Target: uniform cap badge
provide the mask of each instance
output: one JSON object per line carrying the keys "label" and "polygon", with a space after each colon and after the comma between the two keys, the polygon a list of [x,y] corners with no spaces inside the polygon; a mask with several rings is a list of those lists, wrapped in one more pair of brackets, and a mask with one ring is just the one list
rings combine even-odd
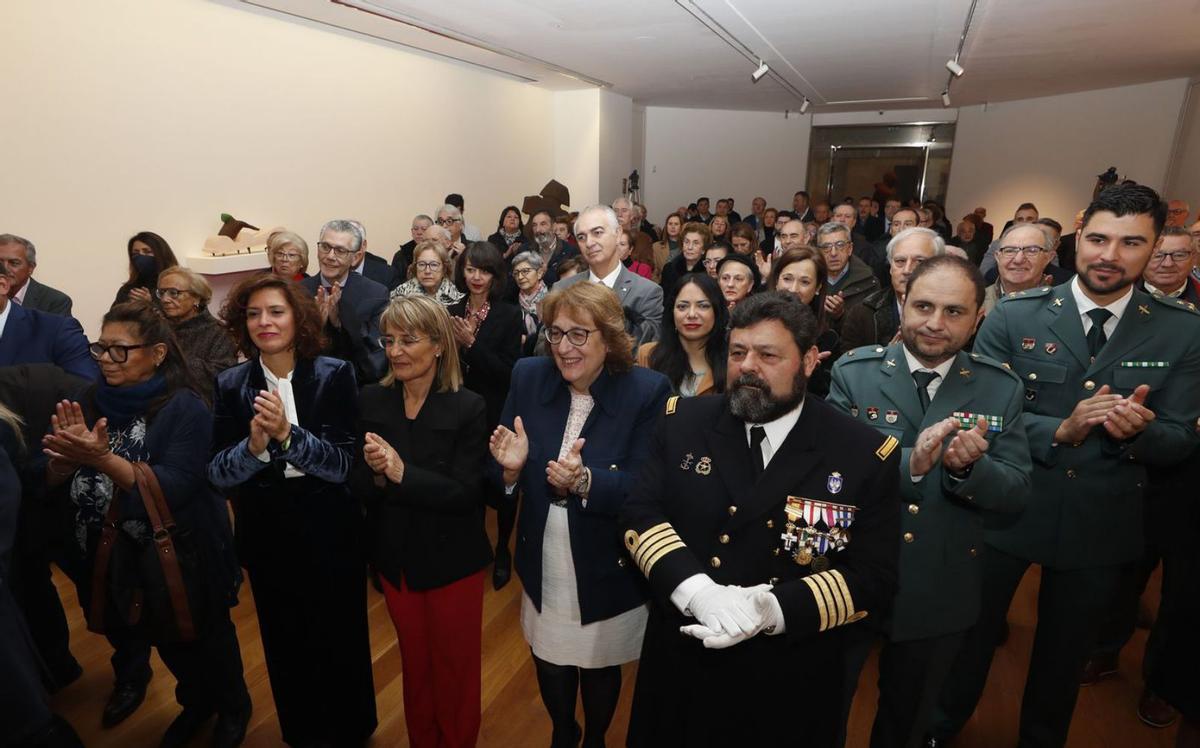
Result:
{"label": "uniform cap badge", "polygon": [[705,457],[701,457],[695,468],[695,472],[700,475],[709,475],[712,470],[711,458],[706,456]]}
{"label": "uniform cap badge", "polygon": [[827,480],[827,489],[832,494],[838,494],[842,490],[843,484],[843,479],[840,473],[835,471],[836,472],[831,473]]}

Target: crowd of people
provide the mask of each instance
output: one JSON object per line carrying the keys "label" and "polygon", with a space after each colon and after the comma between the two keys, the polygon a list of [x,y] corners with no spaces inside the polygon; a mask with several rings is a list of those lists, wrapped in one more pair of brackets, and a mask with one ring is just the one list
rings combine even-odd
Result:
{"label": "crowd of people", "polygon": [[[242,743],[253,708],[230,610],[250,586],[282,740],[293,746],[364,745],[378,725],[367,614],[368,584],[382,591],[400,648],[407,736],[414,746],[472,746],[480,740],[483,590],[521,578],[520,620],[556,748],[603,746],[622,688],[621,665],[638,659],[629,746],[794,744],[840,746],[867,652],[881,646],[872,746],[946,746],[977,708],[1015,589],[1031,564],[1041,568],[1037,627],[1020,714],[1021,745],[1064,746],[1079,688],[1111,675],[1138,619],[1138,598],[1161,560],[1165,582],[1144,659],[1145,691],[1135,709],[1145,724],[1163,728],[1182,716],[1179,745],[1200,746],[1196,688],[1200,514],[1187,496],[1197,480],[1200,419],[1200,220],[1188,227],[1189,206],[1129,182],[1098,190],[1069,231],[1025,202],[999,232],[980,207],[954,225],[936,202],[857,199],[812,204],[802,190],[783,211],[756,197],[744,218],[729,199],[700,198],[656,223],[629,197],[570,213],[505,207],[490,237],[465,222],[461,195],[412,220],[411,238],[388,258],[372,254],[360,221],[331,219],[317,232],[314,259],[302,234],[285,229],[269,237],[266,270],[243,277],[217,310],[206,278],[180,264],[165,238],[144,230],[127,241],[128,276],[89,342],[66,294],[37,282],[34,243],[0,233],[0,744],[80,746],[74,727],[52,712],[50,696],[82,675],[49,566],[56,563],[74,584],[89,627],[111,643],[114,686],[100,719],[111,728],[139,709],[153,675],[151,648],[175,678],[179,709],[160,745],[185,746],[211,722],[214,747]],[[496,511],[496,540],[485,531],[487,510]]]}

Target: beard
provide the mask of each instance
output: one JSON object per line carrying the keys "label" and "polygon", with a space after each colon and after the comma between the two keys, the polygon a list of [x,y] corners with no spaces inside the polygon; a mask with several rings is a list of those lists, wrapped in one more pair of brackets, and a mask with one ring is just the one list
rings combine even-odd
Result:
{"label": "beard", "polygon": [[548,233],[535,233],[533,238],[535,243],[541,251],[545,252],[553,248],[557,241],[557,236],[552,232]]}
{"label": "beard", "polygon": [[[1133,283],[1133,279],[1125,274],[1123,268],[1105,263],[1099,262],[1090,264],[1085,267],[1085,271],[1077,276],[1082,284],[1089,290],[1098,294],[1107,294],[1116,292],[1124,289]],[[1114,280],[1110,281],[1106,286],[1091,280],[1089,273],[1093,268],[1114,271],[1118,274]]]}
{"label": "beard", "polygon": [[783,396],[777,396],[772,393],[767,382],[751,374],[744,374],[738,377],[731,386],[729,396],[729,405],[731,413],[742,421],[750,423],[766,423],[774,420],[796,408],[802,400],[806,392],[807,378],[801,368],[793,379],[791,391]]}

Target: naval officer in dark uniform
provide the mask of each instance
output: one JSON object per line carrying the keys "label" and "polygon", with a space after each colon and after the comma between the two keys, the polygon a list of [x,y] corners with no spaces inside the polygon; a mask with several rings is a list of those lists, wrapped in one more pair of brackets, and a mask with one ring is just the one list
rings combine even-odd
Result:
{"label": "naval officer in dark uniform", "polygon": [[734,307],[730,337],[726,396],[668,400],[636,488],[619,515],[627,550],[650,582],[653,603],[642,650],[628,739],[630,746],[729,746],[788,745],[827,746],[835,742],[842,685],[841,635],[846,625],[877,615],[894,594],[899,523],[899,442],[845,416],[818,398],[805,397],[805,384],[817,364],[815,320],[809,308],[792,295],[772,292],[753,296]]}
{"label": "naval officer in dark uniform", "polygon": [[[900,323],[901,343],[853,349],[834,366],[829,403],[900,441],[902,525],[895,541],[900,548],[899,587],[889,615],[864,624],[857,634],[880,632],[885,638],[879,661],[879,701],[870,741],[872,748],[920,745],[943,682],[966,630],[975,623],[980,607],[984,516],[989,512],[1016,512],[1024,508],[1030,485],[1031,461],[1022,416],[1024,389],[1016,375],[994,360],[964,351],[982,317],[984,282],[976,266],[955,256],[938,256],[918,264],[908,281]],[[876,635],[866,635],[847,650],[847,716],[859,673]]]}
{"label": "naval officer in dark uniform", "polygon": [[1033,460],[1032,491],[1026,511],[1003,523],[990,523],[985,532],[983,600],[978,624],[968,634],[943,689],[932,737],[938,741],[955,735],[971,715],[983,689],[999,631],[1016,588],[1031,563],[1041,565],[1036,634],[1021,707],[1019,746],[1061,746],[1066,742],[1084,664],[1118,592],[1122,567],[1140,557],[1146,466],[1170,466],[1191,455],[1199,442],[1194,427],[1200,410],[1200,317],[1186,301],[1152,296],[1135,287],[1164,225],[1167,209],[1155,191],[1131,183],[1104,189],[1088,207],[1077,235],[1076,277],[1060,286],[1023,291],[1002,300],[981,326],[974,351],[1010,365],[1025,385],[1025,424]]}

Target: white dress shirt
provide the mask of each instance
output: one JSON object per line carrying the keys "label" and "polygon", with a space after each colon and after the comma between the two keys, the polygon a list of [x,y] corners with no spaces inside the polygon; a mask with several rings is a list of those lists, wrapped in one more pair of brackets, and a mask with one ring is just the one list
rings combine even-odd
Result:
{"label": "white dress shirt", "polygon": [[3,311],[0,311],[0,337],[2,337],[11,309],[11,302],[4,304]]}
{"label": "white dress shirt", "polygon": [[[286,418],[290,424],[298,426],[298,417],[295,405],[295,398],[291,382],[294,370],[283,377],[278,377],[264,364],[260,360],[260,365],[264,373],[268,390],[276,394],[280,399],[284,407]],[[303,477],[304,473],[287,462],[284,474],[286,478]],[[256,456],[261,462],[270,462],[269,451],[265,450]]]}
{"label": "white dress shirt", "polygon": [[[936,367],[930,368],[920,363],[907,348],[903,346],[904,352],[911,379],[911,373],[919,371],[933,372],[939,375],[931,381],[927,388],[927,392],[931,403],[935,397],[938,390],[948,374],[956,357],[952,356]],[[917,383],[913,380],[915,388]]]}
{"label": "white dress shirt", "polygon": [[[1101,307],[1090,299],[1082,290],[1078,276],[1076,275],[1071,284],[1072,293],[1080,314],[1083,330],[1085,336],[1090,332],[1093,322],[1086,312]],[[1111,338],[1132,297],[1133,289],[1132,284],[1127,290],[1123,297],[1103,307],[1113,315],[1104,323],[1104,332],[1107,340]]]}
{"label": "white dress shirt", "polygon": [[618,262],[614,270],[609,274],[602,278],[596,276],[594,272],[589,269],[589,280],[594,283],[600,283],[615,291],[615,285],[620,273],[622,267],[622,263]]}

